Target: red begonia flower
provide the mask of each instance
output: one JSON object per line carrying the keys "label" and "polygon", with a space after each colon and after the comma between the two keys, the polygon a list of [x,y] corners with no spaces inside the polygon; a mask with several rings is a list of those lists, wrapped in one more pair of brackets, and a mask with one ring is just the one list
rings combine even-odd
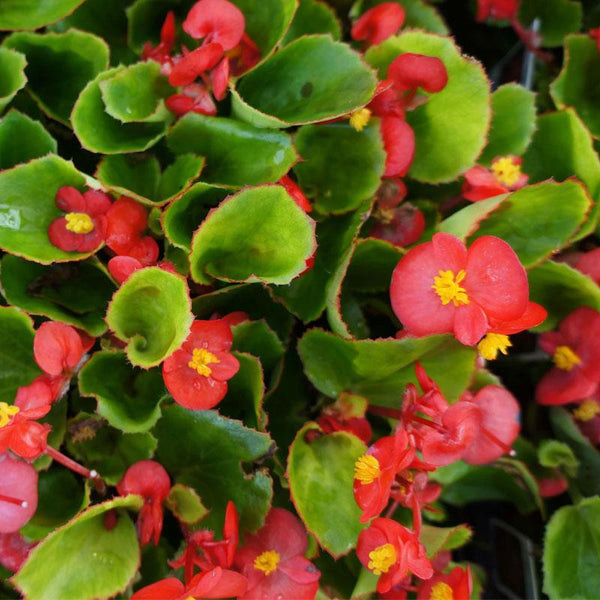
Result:
{"label": "red begonia flower", "polygon": [[139,514],[137,525],[142,546],[149,543],[152,538],[156,546],[159,541],[163,523],[163,509],[162,504],[168,495],[171,487],[169,475],[162,465],[152,460],[142,460],[130,466],[117,486],[118,493],[123,496],[130,494],[140,494],[144,500],[144,504]]}
{"label": "red begonia flower", "polygon": [[405,198],[408,192],[406,185],[400,178],[384,178],[382,181],[380,186],[377,191],[376,200],[377,208],[382,211],[390,210],[397,207]]}
{"label": "red begonia flower", "polygon": [[311,212],[312,206],[297,183],[292,180],[288,175],[284,175],[277,183],[285,188],[287,192],[301,209],[307,213]]}
{"label": "red begonia flower", "polygon": [[600,51],[600,27],[590,29],[588,33],[596,42],[599,53]]}
{"label": "red begonia flower", "polygon": [[520,430],[520,407],[513,395],[503,387],[495,385],[488,385],[477,392],[469,401],[481,409],[481,421],[475,438],[461,458],[468,463],[476,465],[492,462],[504,454],[510,449]]}
{"label": "red begonia flower", "polygon": [[225,51],[230,50],[239,44],[245,29],[245,19],[243,14],[237,6],[227,0],[198,0],[190,10],[183,24],[183,30],[195,39],[204,39],[204,44],[211,43],[218,43]]}
{"label": "red begonia flower", "polygon": [[230,327],[232,327],[246,321],[249,321],[250,319],[248,314],[242,311],[235,311],[221,317],[216,313],[211,316],[211,320],[215,319],[219,319],[226,323]]}
{"label": "red begonia flower", "polygon": [[478,165],[465,172],[465,180],[462,191],[464,197],[469,201],[476,202],[522,188],[528,182],[528,175],[522,173],[520,169],[522,159],[512,155],[497,157],[493,160],[490,169]]}
{"label": "red begonia flower", "polygon": [[36,546],[38,542],[29,542],[17,531],[9,533],[0,533],[0,565],[12,572],[18,571],[27,558],[32,549]]}
{"label": "red begonia flower", "polygon": [[600,380],[600,312],[588,307],[580,307],[568,315],[559,326],[559,330],[542,334],[539,341],[542,349],[553,357],[555,367],[543,376],[539,382],[536,391],[537,402],[546,405],[559,405],[583,399],[593,394]]}
{"label": "red begonia flower", "polygon": [[230,71],[229,66],[229,59],[225,56],[210,73],[210,78],[213,94],[216,100],[220,101],[225,97],[229,80]]}
{"label": "red begonia flower", "polygon": [[79,334],[74,328],[62,323],[49,321],[41,324],[35,334],[33,347],[35,360],[42,370],[49,375],[59,375],[69,373],[77,366],[84,354],[82,339]]}
{"label": "red begonia flower", "polygon": [[169,75],[169,83],[175,87],[190,84],[199,76],[215,66],[220,61],[223,56],[223,49],[221,45],[217,43],[209,43],[183,55],[173,66]]}
{"label": "red begonia flower", "polygon": [[556,472],[554,476],[541,478],[537,480],[538,488],[541,497],[547,498],[557,496],[565,492],[568,488],[568,482],[562,474]]}
{"label": "red begonia flower", "polygon": [[173,12],[169,11],[161,28],[160,36],[161,42],[154,48],[150,42],[146,42],[143,47],[141,55],[142,60],[146,60],[150,59],[162,64],[170,62],[172,52],[176,37],[175,24],[175,17]]}
{"label": "red begonia flower", "polygon": [[361,563],[376,575],[380,575],[377,585],[377,592],[385,593],[402,580],[407,574],[412,573],[422,579],[429,579],[433,574],[433,570],[424,548],[415,533],[395,521],[385,518],[377,518],[365,529],[359,534],[356,552]]}
{"label": "red begonia flower", "polygon": [[372,430],[368,421],[365,417],[366,411],[368,407],[368,403],[366,399],[362,397],[346,393],[342,393],[334,404],[326,407],[321,415],[317,420],[320,427],[325,433],[332,433],[338,431],[347,431],[362,440],[365,444],[369,444],[372,436]]}
{"label": "red begonia flower", "polygon": [[519,5],[519,0],[477,0],[478,9],[476,19],[477,21],[482,22],[490,18],[494,20],[509,20],[516,17]]}
{"label": "red begonia flower", "polygon": [[600,247],[582,254],[578,259],[574,265],[574,268],[591,278],[596,284],[600,285]]}
{"label": "red begonia flower", "polygon": [[376,45],[395,34],[404,22],[405,14],[404,8],[395,2],[387,2],[378,5],[366,11],[354,24],[351,30],[351,36],[353,40],[358,41],[365,40],[366,45]]}
{"label": "red begonia flower", "polygon": [[260,62],[261,56],[260,49],[246,33],[244,33],[240,42],[235,48],[226,53],[230,61],[230,70],[231,74],[237,77],[246,72]]}
{"label": "red begonia flower", "polygon": [[425,219],[421,210],[408,202],[398,207],[387,211],[377,211],[376,216],[377,220],[370,232],[370,237],[387,241],[398,247],[402,247],[414,244],[419,240],[425,228]]}
{"label": "red begonia flower", "polygon": [[248,589],[238,600],[295,600],[301,598],[305,600],[312,600],[317,592],[320,573],[312,563],[304,557],[308,546],[307,535],[300,521],[289,511],[279,508],[272,508],[265,520],[265,524],[256,534],[247,536],[244,546],[238,550],[235,560],[236,565],[248,579]]}
{"label": "red begonia flower", "polygon": [[28,403],[33,400],[40,400],[45,404],[49,405],[55,400],[62,396],[65,386],[69,380],[64,376],[54,376],[44,373],[33,380],[31,384],[19,387],[15,399],[15,404],[19,405]]}
{"label": "red begonia flower", "polygon": [[404,53],[396,57],[389,67],[387,73],[387,78],[392,80],[395,90],[404,92],[414,90],[420,88],[430,93],[436,93],[444,89],[447,84],[448,78],[447,71],[442,61],[438,58],[419,54],[409,53]]}
{"label": "red begonia flower", "polygon": [[526,273],[514,251],[506,242],[493,236],[484,236],[476,240],[469,249],[455,236],[444,233],[436,233],[431,241],[413,248],[400,260],[393,273],[390,291],[393,311],[411,335],[422,336],[440,333],[453,333],[460,342],[467,345],[475,345],[489,329],[489,318],[506,321],[520,318],[527,308],[529,292]]}
{"label": "red begonia flower", "polygon": [[223,399],[227,391],[227,381],[235,375],[239,368],[239,362],[230,352],[233,339],[230,327],[221,320],[204,321],[196,320],[192,325],[190,335],[179,349],[163,362],[163,378],[166,386],[176,402],[188,409],[197,410],[212,408]]}
{"label": "red begonia flower", "polygon": [[470,567],[464,568],[457,566],[452,569],[448,574],[437,573],[430,579],[422,583],[417,592],[417,600],[471,600],[472,580]]}
{"label": "red begonia flower", "polygon": [[131,600],[187,600],[191,599],[195,600],[239,597],[244,594],[247,584],[246,578],[242,575],[233,571],[217,567],[211,571],[199,573],[192,578],[188,585],[184,585],[181,581],[175,578],[167,578],[140,589],[131,596]]}
{"label": "red begonia flower", "polygon": [[414,132],[408,123],[404,119],[394,116],[385,116],[381,118],[381,130],[386,157],[384,177],[405,176],[411,166],[415,153],[415,139]]}
{"label": "red begonia flower", "polygon": [[415,452],[408,442],[408,436],[404,430],[398,429],[394,435],[381,438],[367,449],[367,453],[358,458],[355,464],[355,470],[353,487],[355,500],[363,512],[360,520],[363,524],[381,513],[389,501],[392,485],[398,472],[408,467],[412,462],[415,456]]}
{"label": "red begonia flower", "polygon": [[98,249],[104,241],[106,230],[106,215],[111,205],[110,197],[103,192],[95,190],[89,190],[82,194],[75,188],[68,186],[62,186],[56,194],[56,204],[59,209],[67,213],[64,217],[60,217],[52,222],[48,229],[48,236],[51,243],[60,249],[69,252],[88,252]]}
{"label": "red begonia flower", "polygon": [[26,524],[36,511],[38,498],[38,474],[35,468],[29,464],[13,458],[4,453],[0,457],[0,533],[13,533]]}

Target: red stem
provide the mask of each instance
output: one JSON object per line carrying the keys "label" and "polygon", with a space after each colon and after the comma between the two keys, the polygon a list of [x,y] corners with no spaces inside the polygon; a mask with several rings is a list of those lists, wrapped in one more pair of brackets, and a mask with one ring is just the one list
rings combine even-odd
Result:
{"label": "red stem", "polygon": [[87,478],[92,479],[98,478],[98,475],[96,471],[91,471],[65,455],[56,449],[49,445],[45,448],[45,453],[50,457],[67,468]]}
{"label": "red stem", "polygon": [[396,409],[384,407],[370,405],[367,411],[373,414],[397,420],[401,420],[402,416],[402,412],[400,409]]}
{"label": "red stem", "polygon": [[11,497],[0,494],[0,501],[8,502],[9,503],[20,506],[24,508],[27,506],[27,502]]}

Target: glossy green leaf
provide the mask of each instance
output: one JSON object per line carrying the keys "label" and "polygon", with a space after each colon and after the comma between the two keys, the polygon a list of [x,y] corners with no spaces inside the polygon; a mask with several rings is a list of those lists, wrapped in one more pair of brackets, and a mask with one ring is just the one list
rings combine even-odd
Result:
{"label": "glossy green leaf", "polygon": [[438,224],[437,230],[454,235],[464,241],[476,232],[481,222],[490,216],[493,212],[499,208],[507,197],[506,193],[469,204],[460,210],[451,215]]}
{"label": "glossy green leaf", "polygon": [[241,528],[255,531],[261,526],[270,507],[272,488],[271,478],[265,470],[256,469],[249,476],[242,468],[242,463],[247,468],[271,451],[272,441],[268,435],[244,427],[240,422],[223,417],[214,411],[189,411],[176,405],[165,408],[156,428],[158,439],[158,459],[178,482],[190,485],[195,489],[210,512],[203,522],[204,526],[218,530],[223,522],[226,505],[229,500],[233,501],[240,516]]}
{"label": "glossy green leaf", "polygon": [[93,336],[100,336],[106,331],[105,314],[108,303],[115,289],[114,284],[103,268],[94,262],[59,263],[47,266],[27,261],[7,253],[2,260],[0,277],[4,296],[9,303],[32,314],[40,315],[81,328]]}
{"label": "glossy green leaf", "polygon": [[419,539],[426,549],[428,557],[432,557],[441,551],[449,551],[463,546],[469,541],[473,534],[472,530],[467,525],[459,525],[452,527],[437,527],[427,524],[423,524]]}
{"label": "glossy green leaf", "polygon": [[238,351],[250,354],[259,358],[265,372],[271,372],[282,357],[284,352],[284,347],[278,336],[271,328],[265,320],[257,321],[245,321],[232,327],[232,332],[234,337],[233,348]]}
{"label": "glossy green leaf", "polygon": [[330,34],[335,41],[341,39],[341,25],[335,13],[330,6],[319,0],[300,0],[300,3],[285,37],[282,43],[286,44],[304,35],[321,34]]}
{"label": "glossy green leaf", "polygon": [[211,283],[214,278],[230,281],[262,282],[281,284],[288,283],[305,269],[305,262],[315,251],[314,223],[281,186],[263,186],[244,190],[222,202],[203,222],[194,235],[190,257],[191,274],[194,280],[200,283]]}
{"label": "glossy green leaf", "polygon": [[195,524],[205,516],[208,511],[203,505],[200,498],[194,489],[188,486],[181,484],[174,484],[171,488],[165,502],[166,507],[169,508],[180,521],[187,524]]}
{"label": "glossy green leaf", "polygon": [[174,161],[165,168],[160,181],[157,193],[161,204],[178,197],[185,192],[200,175],[205,163],[205,158],[191,154],[183,154],[176,157]]}
{"label": "glossy green leaf", "polygon": [[260,129],[248,124],[231,119],[219,117],[209,117],[190,112],[178,121],[168,134],[168,145],[175,154],[192,153],[206,158],[206,166],[203,173],[203,180],[209,183],[238,187],[278,181],[297,160],[297,155],[289,136],[285,133]]}
{"label": "glossy green leaf", "polygon": [[595,41],[589,35],[571,35],[566,38],[565,49],[565,58],[562,70],[556,80],[551,84],[550,89],[553,98],[559,108],[573,107],[595,138],[600,137],[600,112],[598,86],[598,73],[600,73],[600,56]]}
{"label": "glossy green leaf", "polygon": [[0,307],[0,396],[6,402],[12,402],[19,387],[27,385],[36,377],[42,373],[33,358],[33,344],[34,330],[31,318],[24,313],[12,307]]}
{"label": "glossy green leaf", "polygon": [[346,114],[366,104],[370,99],[375,89],[376,81],[374,74],[362,61],[360,56],[346,45],[336,42],[330,36],[316,35],[300,38],[289,44],[240,80],[236,92],[232,97],[234,115],[260,126],[277,127],[320,121]]}
{"label": "glossy green leaf", "polygon": [[403,253],[399,248],[385,241],[372,238],[365,238],[359,240],[349,265],[344,284],[345,288],[353,291],[374,293],[389,290],[392,273]]}
{"label": "glossy green leaf", "polygon": [[582,6],[580,2],[575,0],[523,0],[519,5],[518,19],[526,27],[531,26],[535,18],[539,18],[539,34],[542,38],[541,45],[547,47],[561,46],[566,35],[577,32],[581,29],[582,13]]}
{"label": "glossy green leaf", "polygon": [[361,510],[354,500],[353,490],[354,464],[358,458],[366,452],[366,445],[354,435],[344,432],[338,432],[328,435],[321,435],[309,443],[306,439],[306,434],[310,431],[319,431],[319,427],[314,423],[307,423],[298,433],[290,449],[287,470],[287,476],[294,505],[307,528],[317,539],[320,545],[335,558],[345,555],[355,547],[358,535],[367,525],[360,523]]}
{"label": "glossy green leaf", "polygon": [[300,184],[316,210],[323,213],[339,213],[356,209],[365,199],[373,197],[381,182],[386,158],[380,132],[376,123],[359,132],[347,124],[336,123],[328,125],[311,125],[303,127],[299,130],[294,139],[298,151],[303,160],[293,167]]}
{"label": "glossy green leaf", "polygon": [[84,148],[93,152],[108,154],[116,154],[140,151],[146,150],[157,142],[167,131],[168,121],[122,123],[108,114],[102,97],[100,84],[111,79],[124,71],[126,67],[120,66],[101,73],[83,89],[76,102],[71,115],[71,119],[74,131],[81,144]]}
{"label": "glossy green leaf", "polygon": [[[112,596],[125,589],[136,573],[140,560],[140,550],[134,525],[124,508],[140,510],[143,499],[139,496],[127,496],[98,504],[86,510],[63,527],[53,532],[30,553],[27,560],[12,581],[25,596],[32,600],[50,598],[68,598],[74,600],[83,600]],[[104,515],[111,510],[117,510],[117,521],[115,527],[109,530],[104,525]]]}
{"label": "glossy green leaf", "polygon": [[596,496],[584,500],[573,506],[564,506],[555,512],[547,526],[545,537],[543,560],[544,574],[544,592],[551,598],[587,599],[596,597],[600,580],[600,554],[598,550],[600,543],[600,498]]}
{"label": "glossy green leaf", "polygon": [[26,64],[26,59],[24,55],[9,48],[4,48],[0,47],[0,114],[11,101],[20,89],[25,86],[27,79],[24,72]]}
{"label": "glossy green leaf", "polygon": [[389,39],[377,46],[370,48],[365,55],[366,60],[379,71],[381,79],[386,75],[388,66],[402,52],[412,52],[440,58],[448,71],[448,85],[440,92],[429,96],[426,103],[407,113],[406,119],[415,132],[416,144],[416,154],[408,175],[419,181],[434,183],[451,181],[474,164],[485,144],[491,114],[489,82],[480,64],[474,60],[463,56],[451,39],[416,31],[411,31]]}
{"label": "glossy green leaf", "polygon": [[[489,164],[496,157],[510,154],[520,156],[526,149],[530,142],[536,126],[535,94],[529,90],[515,83],[511,83],[500,86],[492,95],[492,120],[487,144],[479,159],[482,164]],[[524,167],[523,172],[529,173]]]}
{"label": "glossy green leaf", "polygon": [[79,373],[79,390],[83,396],[94,396],[98,402],[97,413],[107,420],[109,424],[125,433],[135,433],[149,431],[160,417],[159,401],[166,393],[163,383],[161,370],[157,369],[144,371],[131,366],[127,360],[125,354],[112,352],[96,352]]}
{"label": "glossy green leaf", "polygon": [[92,34],[73,29],[60,34],[15,33],[4,40],[4,45],[24,53],[27,59],[26,73],[28,80],[27,89],[43,111],[52,117],[68,125],[72,109],[79,95],[87,83],[108,67],[109,57],[109,49],[105,41]]}
{"label": "glossy green leaf", "polygon": [[54,22],[67,15],[85,0],[3,0],[0,6],[0,30],[23,30],[36,29]]}
{"label": "glossy green leaf", "polygon": [[470,239],[474,240],[485,235],[494,235],[509,243],[525,267],[534,266],[567,245],[575,237],[592,206],[592,202],[585,189],[578,181],[566,181],[562,183],[547,182],[526,187],[511,194],[502,202],[501,206],[480,223],[478,229]]}
{"label": "glossy green leaf", "polygon": [[[54,155],[49,155],[0,173],[0,197],[2,201],[0,207],[0,248],[15,255],[44,264],[77,260],[88,257],[90,253],[85,254],[62,251],[50,243],[47,233],[48,227],[55,219],[64,215],[55,205],[56,192],[62,186],[68,185],[81,188],[85,181],[84,176],[73,167],[72,163]],[[35,198],[36,202],[31,202],[30,198]]]}
{"label": "glossy green leaf", "polygon": [[126,352],[131,364],[145,368],[156,366],[180,347],[189,334],[191,323],[193,319],[187,285],[183,278],[156,267],[150,267],[133,273],[114,295],[106,316],[106,322],[119,338],[127,342]]}
{"label": "glossy green leaf", "polygon": [[[24,163],[34,158],[40,157],[50,153],[56,153],[57,147],[56,141],[39,122],[32,119],[28,116],[15,110],[10,110],[0,122],[0,170],[8,169],[20,163]],[[14,142],[19,139],[19,143]]]}
{"label": "glossy green leaf", "polygon": [[550,261],[546,261],[541,265],[529,271],[530,296],[532,300],[544,306],[548,312],[548,318],[538,327],[538,331],[544,331],[555,329],[558,325],[567,315],[580,306],[588,306],[600,311],[600,289],[590,278],[566,264]]}

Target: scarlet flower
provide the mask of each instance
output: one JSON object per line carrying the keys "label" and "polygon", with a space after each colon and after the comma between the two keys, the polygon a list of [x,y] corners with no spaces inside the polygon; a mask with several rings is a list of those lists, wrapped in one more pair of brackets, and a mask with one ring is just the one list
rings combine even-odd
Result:
{"label": "scarlet flower", "polygon": [[111,205],[110,197],[103,192],[95,190],[88,190],[83,194],[73,187],[63,186],[56,193],[56,204],[59,209],[67,213],[65,216],[55,219],[48,228],[48,237],[50,242],[59,249],[69,252],[88,252],[98,249],[104,241],[106,230],[106,215]]}
{"label": "scarlet flower", "polygon": [[470,600],[472,589],[472,578],[469,566],[465,569],[458,566],[454,567],[448,574],[437,573],[430,579],[422,583],[418,590],[417,596],[417,600]]}
{"label": "scarlet flower", "polygon": [[317,421],[321,429],[326,433],[332,433],[338,431],[346,431],[353,434],[367,444],[371,441],[372,433],[371,427],[365,416],[368,404],[365,398],[343,392],[335,403],[325,408]]}
{"label": "scarlet flower", "polygon": [[375,216],[377,220],[370,232],[370,237],[387,241],[398,247],[402,247],[414,244],[419,240],[425,228],[425,219],[421,210],[415,206],[409,203],[405,203],[397,208],[386,211],[378,211]]}
{"label": "scarlet flower", "polygon": [[308,213],[312,211],[312,206],[297,183],[292,180],[288,175],[284,175],[277,183],[285,188],[287,192],[304,212]]}
{"label": "scarlet flower", "polygon": [[160,34],[160,42],[155,48],[147,41],[143,47],[141,56],[142,60],[146,60],[150,59],[162,64],[169,63],[171,59],[171,55],[175,42],[176,37],[174,12],[169,11],[162,26]]}
{"label": "scarlet flower", "polygon": [[559,326],[559,330],[542,334],[539,341],[541,348],[553,357],[555,366],[541,378],[536,390],[536,396],[538,403],[546,405],[559,405],[583,399],[593,394],[600,380],[600,313],[588,307],[580,307],[568,315]]}
{"label": "scarlet flower", "polygon": [[230,353],[233,337],[229,326],[221,320],[202,321],[197,319],[192,325],[190,334],[180,349],[176,351],[163,362],[163,378],[166,386],[176,402],[188,409],[197,410],[212,408],[221,401],[227,392],[227,381],[235,375],[239,368],[239,361]]}
{"label": "scarlet flower", "polygon": [[264,600],[294,600],[299,599],[312,600],[317,592],[320,573],[309,560],[304,557],[308,544],[306,533],[300,521],[289,511],[279,508],[272,508],[265,520],[265,524],[256,534],[247,536],[244,546],[238,550],[235,560],[236,565],[248,579],[248,588],[245,594],[241,595],[239,600],[253,600],[257,598]]}
{"label": "scarlet flower", "polygon": [[239,44],[231,50],[226,52],[230,65],[230,70],[231,74],[237,77],[244,73],[260,62],[261,54],[258,47],[246,33],[244,33]]}
{"label": "scarlet flower", "polygon": [[199,76],[215,66],[221,59],[223,55],[223,49],[221,45],[217,43],[209,43],[183,55],[174,64],[169,75],[169,83],[174,87],[190,84]]}
{"label": "scarlet flower", "polygon": [[574,268],[588,276],[598,285],[600,285],[600,248],[596,248],[581,255],[574,264]]}
{"label": "scarlet flower", "polygon": [[380,575],[377,585],[377,592],[385,593],[405,578],[407,574],[412,573],[422,579],[429,579],[433,574],[433,569],[424,548],[415,533],[395,521],[385,518],[377,518],[370,525],[359,534],[356,552],[361,563],[376,575]]}
{"label": "scarlet flower", "polygon": [[384,177],[405,176],[410,168],[415,154],[415,140],[414,131],[403,118],[392,116],[385,116],[381,118],[381,130],[386,159]]}
{"label": "scarlet flower", "polygon": [[236,5],[226,0],[200,0],[193,5],[183,24],[183,30],[195,39],[204,39],[204,44],[213,43],[218,43],[224,51],[230,50],[240,43],[245,27],[245,19],[243,14]]}
{"label": "scarlet flower", "polygon": [[600,51],[600,27],[596,27],[589,30],[588,34],[596,41],[597,46],[599,53]]}
{"label": "scarlet flower", "polygon": [[38,496],[38,475],[36,469],[28,463],[15,459],[6,454],[0,454],[0,533],[11,533],[19,530],[34,514],[37,508]]}
{"label": "scarlet flower", "polygon": [[35,361],[45,373],[55,376],[59,375],[70,374],[83,357],[84,349],[82,338],[74,328],[63,323],[48,321],[41,324],[35,334],[33,347]]}
{"label": "scarlet flower", "polygon": [[491,318],[504,321],[514,320],[522,316],[527,308],[529,292],[526,273],[517,256],[507,243],[495,236],[484,236],[476,240],[469,249],[455,236],[444,233],[436,233],[432,240],[413,248],[400,260],[393,273],[390,291],[393,310],[410,335],[423,336],[440,333],[453,333],[460,342],[467,345],[475,345],[489,329]]}
{"label": "scarlet flower", "polygon": [[157,582],[140,589],[131,596],[131,600],[187,600],[191,599],[195,600],[219,598],[229,598],[242,596],[246,590],[247,582],[245,577],[237,572],[217,567],[209,571],[196,574],[186,586],[180,580],[171,577]]}
{"label": "scarlet flower", "polygon": [[528,180],[528,175],[521,173],[522,158],[509,155],[507,156],[494,158],[489,169],[485,167],[478,165],[465,172],[465,180],[462,191],[465,198],[470,201],[475,202],[516,190],[525,186]]}
{"label": "scarlet flower", "polygon": [[[107,264],[108,271],[113,278],[120,284],[127,280],[131,274],[145,267],[140,261],[135,258],[128,256],[117,256],[110,259]],[[159,261],[156,266],[168,272],[177,274],[177,271],[174,265],[168,261]]]}
{"label": "scarlet flower", "polygon": [[140,512],[137,523],[141,544],[146,545],[152,538],[156,546],[159,541],[163,523],[163,509],[162,504],[168,495],[171,487],[169,475],[162,465],[152,460],[143,460],[135,463],[128,468],[117,486],[118,493],[123,496],[130,494],[140,494],[144,500],[144,504]]}
{"label": "scarlet flower", "polygon": [[568,489],[568,482],[564,476],[557,471],[552,477],[544,477],[537,480],[538,489],[541,497],[547,498],[560,495]]}
{"label": "scarlet flower", "polygon": [[600,444],[600,411],[599,392],[598,388],[591,398],[588,398],[579,404],[573,411],[573,415],[576,420],[575,422],[585,437],[594,445]]}
{"label": "scarlet flower", "polygon": [[385,2],[374,7],[366,11],[354,24],[351,30],[351,36],[353,40],[358,41],[365,40],[365,44],[369,46],[379,44],[397,32],[403,24],[405,19],[405,12],[402,6],[394,2]]}
{"label": "scarlet flower", "polygon": [[172,95],[166,99],[165,104],[169,110],[176,115],[181,116],[190,112],[212,116],[217,114],[216,106],[211,95],[205,85],[201,83],[194,83],[184,87],[181,93]]}
{"label": "scarlet flower", "polygon": [[10,533],[0,533],[0,565],[12,572],[18,571],[27,558],[30,552],[37,544],[37,542],[29,542],[17,531]]}
{"label": "scarlet flower", "polygon": [[516,17],[519,5],[519,0],[478,0],[477,3],[478,7],[476,19],[477,21],[482,22],[489,18],[495,20],[509,20]]}

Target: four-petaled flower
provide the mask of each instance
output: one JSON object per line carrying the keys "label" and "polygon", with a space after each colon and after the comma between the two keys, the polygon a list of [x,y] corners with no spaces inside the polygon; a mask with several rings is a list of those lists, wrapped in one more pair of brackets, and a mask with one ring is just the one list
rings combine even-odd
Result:
{"label": "four-petaled flower", "polygon": [[492,197],[520,189],[525,186],[528,180],[528,175],[521,172],[522,159],[512,155],[494,158],[489,169],[483,166],[477,165],[466,171],[464,175],[465,179],[462,190],[463,195],[468,201],[477,202]]}

